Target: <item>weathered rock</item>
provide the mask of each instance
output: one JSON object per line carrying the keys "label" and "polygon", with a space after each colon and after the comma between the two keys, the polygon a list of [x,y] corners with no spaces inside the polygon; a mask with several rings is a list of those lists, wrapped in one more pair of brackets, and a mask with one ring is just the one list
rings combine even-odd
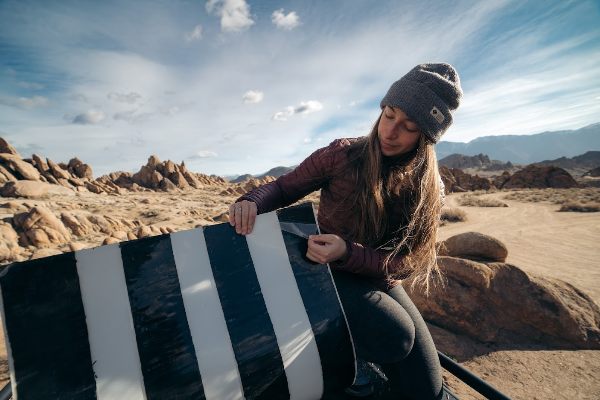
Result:
{"label": "weathered rock", "polygon": [[193,174],[186,170],[185,169],[182,173],[189,184],[193,187],[197,189],[203,188],[204,186],[197,177]]}
{"label": "weathered rock", "polygon": [[191,186],[189,184],[182,173],[178,171],[169,174],[168,176],[170,181],[177,187],[181,189],[187,189]]}
{"label": "weathered rock", "polygon": [[494,186],[497,188],[503,188],[506,183],[510,180],[510,173],[507,171],[505,171],[499,176],[494,177],[492,181]]}
{"label": "weathered rock", "polygon": [[6,168],[2,165],[0,163],[0,180],[1,178],[3,183],[9,181],[17,181],[18,179]]}
{"label": "weathered rock", "polygon": [[86,245],[82,243],[74,242],[70,242],[69,245],[70,250],[74,252],[77,251],[81,250],[86,248]]}
{"label": "weathered rock", "polygon": [[36,247],[47,247],[54,244],[60,244],[67,243],[71,240],[71,235],[62,222],[49,210],[40,206],[32,207],[28,212],[17,214],[13,217],[15,229],[20,233],[20,241],[23,246],[32,245]]}
{"label": "weathered rock", "polygon": [[94,225],[87,219],[85,215],[81,214],[74,214],[67,212],[63,212],[61,215],[61,220],[66,227],[76,236],[84,236],[89,234],[95,231]]}
{"label": "weathered rock", "polygon": [[79,178],[93,180],[93,175],[92,168],[87,164],[83,163],[82,161],[77,158],[72,158],[69,162],[67,167],[70,173],[75,176]]}
{"label": "weathered rock", "polygon": [[0,154],[11,154],[20,157],[19,153],[17,152],[15,148],[11,145],[4,139],[0,137]]}
{"label": "weathered rock", "polygon": [[159,158],[155,155],[151,155],[148,160],[147,165],[149,167],[155,167],[159,165],[161,163]]}
{"label": "weathered rock", "polygon": [[34,166],[42,175],[49,170],[49,168],[47,164],[41,157],[36,154],[33,154],[32,157]]}
{"label": "weathered rock", "polygon": [[118,243],[121,241],[119,239],[111,236],[107,237],[103,240],[102,245],[106,245]]}
{"label": "weathered rock", "polygon": [[159,188],[164,191],[170,192],[171,191],[175,191],[178,189],[176,185],[168,179],[166,178],[164,178],[160,183]]}
{"label": "weathered rock", "polygon": [[408,293],[425,318],[429,321],[452,331],[467,335],[483,342],[502,343],[513,345],[529,345],[540,344],[559,348],[582,349],[600,349],[600,308],[586,295],[566,282],[530,276],[515,266],[503,263],[494,263],[484,264],[462,259],[442,256],[438,258],[438,264],[447,278],[446,286],[434,288],[428,298],[419,290],[412,290],[408,281],[405,285]]}
{"label": "weathered rock", "polygon": [[481,233],[475,232],[468,232],[455,235],[443,241],[439,254],[448,256],[468,259],[478,261],[483,261],[504,262],[508,254],[508,251],[505,245],[497,239]]}
{"label": "weathered rock", "polygon": [[53,177],[54,176],[60,183],[60,179],[68,180],[71,176],[69,173],[51,160],[47,158],[47,163],[50,171]]}
{"label": "weathered rock", "polygon": [[152,236],[152,232],[150,228],[147,226],[142,226],[137,230],[136,235],[138,238],[142,238]]}
{"label": "weathered rock", "polygon": [[4,197],[17,197],[36,198],[40,198],[46,196],[48,192],[48,188],[46,184],[42,184],[41,182],[29,181],[19,181],[15,182],[9,182],[4,185],[0,190],[0,195]]}
{"label": "weathered rock", "polygon": [[8,154],[4,154],[0,153],[0,161],[11,171],[12,175],[19,179],[30,180],[35,181],[39,181],[40,177],[40,173],[33,165],[28,163],[24,161],[19,157],[14,155]]}
{"label": "weathered rock", "polygon": [[443,166],[439,168],[440,175],[448,193],[453,192],[457,192],[479,190],[488,190],[493,188],[492,182],[488,178],[480,177],[477,175],[473,176],[464,172],[460,169],[454,168],[448,168]]}
{"label": "weathered rock", "polygon": [[7,262],[14,261],[16,257],[21,254],[22,250],[18,243],[18,237],[17,232],[13,229],[11,225],[0,221],[0,262]]}
{"label": "weathered rock", "polygon": [[14,213],[19,212],[26,211],[27,207],[15,201],[8,201],[8,202],[1,204],[0,203],[0,208],[4,208]]}
{"label": "weathered rock", "polygon": [[561,168],[553,166],[548,166],[528,165],[527,167],[514,173],[507,182],[503,185],[502,189],[521,188],[569,188],[578,187],[577,183],[571,175],[565,170]]}
{"label": "weathered rock", "polygon": [[42,249],[37,249],[35,250],[30,258],[30,260],[48,257],[60,254],[62,254],[63,253],[59,250],[55,248],[40,248]]}

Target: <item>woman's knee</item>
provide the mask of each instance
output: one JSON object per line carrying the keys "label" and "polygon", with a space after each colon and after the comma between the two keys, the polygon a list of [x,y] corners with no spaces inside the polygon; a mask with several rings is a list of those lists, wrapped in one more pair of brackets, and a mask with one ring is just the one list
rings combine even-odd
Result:
{"label": "woman's knee", "polygon": [[383,363],[396,363],[405,359],[410,353],[412,351],[415,340],[415,328],[413,324],[408,325],[404,324],[396,329],[388,333],[385,338],[382,338],[384,343],[380,343],[380,346],[386,350],[382,353],[379,361]]}

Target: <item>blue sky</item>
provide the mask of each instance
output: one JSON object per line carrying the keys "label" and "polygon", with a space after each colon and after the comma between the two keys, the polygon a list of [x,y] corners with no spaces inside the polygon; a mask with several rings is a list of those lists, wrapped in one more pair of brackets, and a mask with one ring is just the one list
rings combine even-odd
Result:
{"label": "blue sky", "polygon": [[0,134],[28,158],[33,152],[60,162],[76,156],[93,166],[95,176],[116,170],[137,171],[151,154],[188,165],[193,171],[223,175],[264,172],[274,166],[296,164],[311,152],[338,137],[353,137],[367,134],[379,113],[379,102],[391,84],[418,63],[443,61],[453,64],[459,72],[465,94],[454,123],[442,140],[466,142],[480,136],[504,134],[530,134],[551,130],[574,129],[600,121],[600,7],[598,1],[355,1],[149,0],[107,1],[0,1]]}

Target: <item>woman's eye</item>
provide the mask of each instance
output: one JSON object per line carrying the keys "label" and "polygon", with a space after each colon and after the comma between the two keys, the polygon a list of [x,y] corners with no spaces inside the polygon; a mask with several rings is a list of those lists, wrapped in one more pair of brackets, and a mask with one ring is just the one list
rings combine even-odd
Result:
{"label": "woman's eye", "polygon": [[395,117],[392,115],[385,114],[385,117],[389,119],[393,119]]}

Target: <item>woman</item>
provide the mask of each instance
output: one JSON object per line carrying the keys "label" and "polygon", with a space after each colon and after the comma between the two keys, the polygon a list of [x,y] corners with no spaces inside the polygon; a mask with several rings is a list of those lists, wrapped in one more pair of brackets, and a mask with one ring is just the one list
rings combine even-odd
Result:
{"label": "woman", "polygon": [[241,235],[252,231],[256,215],[289,205],[316,190],[321,189],[318,219],[322,234],[309,237],[307,257],[315,262],[329,263],[346,314],[358,357],[379,364],[389,379],[391,390],[404,398],[424,400],[440,398],[442,394],[441,369],[435,347],[424,321],[398,280],[405,279],[427,291],[431,282],[438,276],[435,243],[443,193],[433,146],[452,123],[452,112],[458,107],[462,94],[459,78],[454,68],[447,64],[420,64],[392,85],[380,104],[382,112],[368,137],[339,139],[313,153],[293,171],[244,195],[230,207],[230,222]]}

